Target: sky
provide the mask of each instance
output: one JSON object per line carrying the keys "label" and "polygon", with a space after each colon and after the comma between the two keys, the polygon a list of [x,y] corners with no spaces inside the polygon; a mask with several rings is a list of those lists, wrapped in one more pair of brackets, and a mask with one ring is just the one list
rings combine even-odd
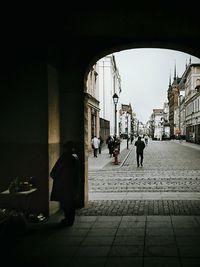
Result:
{"label": "sky", "polygon": [[171,81],[173,81],[175,64],[176,66],[176,74],[180,77],[182,76],[186,68],[186,62],[188,65],[191,57],[191,63],[200,63],[200,59],[189,54],[173,50],[163,49],[154,49],[142,48],[140,49],[133,49],[121,51],[113,54],[115,57],[116,63],[121,79],[121,85],[122,91],[120,94],[119,102],[122,104],[127,104],[131,103],[133,110],[136,114],[137,119],[145,123],[149,120],[151,114],[154,108],[163,108],[163,103],[168,102],[167,97],[167,92],[169,84],[169,78],[171,73]]}

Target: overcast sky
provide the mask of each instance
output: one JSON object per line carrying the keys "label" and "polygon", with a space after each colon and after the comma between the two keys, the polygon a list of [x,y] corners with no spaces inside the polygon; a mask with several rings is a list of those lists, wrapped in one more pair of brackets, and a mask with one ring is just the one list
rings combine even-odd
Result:
{"label": "overcast sky", "polygon": [[127,104],[131,103],[133,110],[136,114],[137,119],[145,123],[148,121],[153,109],[156,108],[163,108],[163,104],[167,99],[167,94],[170,72],[173,82],[175,63],[176,65],[176,72],[179,77],[181,77],[185,70],[186,66],[189,62],[191,56],[191,63],[200,63],[200,59],[188,54],[177,51],[164,49],[148,49],[133,49],[120,52],[114,53],[118,70],[121,77],[121,83],[122,91],[120,95],[120,103]]}

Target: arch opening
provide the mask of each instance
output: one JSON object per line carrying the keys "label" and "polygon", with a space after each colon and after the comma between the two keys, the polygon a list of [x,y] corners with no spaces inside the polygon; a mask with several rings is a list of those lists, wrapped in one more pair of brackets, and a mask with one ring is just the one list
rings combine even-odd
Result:
{"label": "arch opening", "polygon": [[[189,91],[195,90],[196,98],[194,96],[194,103],[196,100],[196,114],[199,114],[198,101],[199,101],[198,86],[200,60],[191,54],[178,50],[155,48],[140,48],[121,51],[119,48],[113,50],[114,52],[106,55],[102,58],[98,57],[98,61],[92,61],[87,70],[85,76],[85,89],[88,94],[93,97],[93,104],[85,105],[87,115],[85,118],[85,125],[87,136],[85,134],[86,156],[88,167],[86,175],[87,185],[85,191],[89,201],[94,200],[104,200],[109,198],[109,191],[112,200],[124,199],[124,196],[129,194],[130,199],[135,199],[134,194],[141,199],[146,194],[155,191],[145,186],[149,183],[148,179],[142,182],[138,177],[132,179],[129,177],[134,176],[134,172],[138,173],[136,163],[136,157],[133,152],[135,149],[134,145],[135,141],[131,144],[126,138],[126,134],[134,134],[135,139],[139,135],[147,134],[151,139],[151,144],[159,150],[159,143],[166,146],[161,149],[167,149],[167,145],[173,142],[178,142],[182,144],[182,138],[186,144],[199,144],[199,126],[195,117],[191,120],[191,114],[185,112],[188,108]],[[128,96],[126,92],[118,106],[117,130],[117,134],[121,139],[123,144],[124,156],[121,166],[113,166],[113,159],[110,160],[107,145],[104,141],[104,149],[107,148],[107,160],[103,161],[101,153],[101,163],[97,163],[98,159],[93,158],[91,143],[92,135],[102,136],[105,142],[106,136],[115,134],[115,110],[112,97],[114,93],[120,94],[123,89],[128,85],[122,82],[125,75],[123,71],[124,77],[120,75],[118,60],[125,63],[125,59],[120,58],[119,54],[125,54],[130,59],[131,51],[139,53],[137,58],[135,54],[132,60],[137,59],[136,69],[142,71],[142,65],[141,61],[143,61],[143,71],[145,64],[149,65],[146,57],[146,64],[142,59],[142,55],[146,52],[151,52],[155,59],[151,63],[155,65],[156,60],[161,59],[162,64],[155,70],[149,67],[147,74],[142,73],[141,84],[146,79],[149,83],[149,88],[153,79],[155,83],[160,79],[165,79],[165,85],[159,85],[161,91],[165,89],[165,96],[162,103],[149,107],[149,118],[145,120],[143,119],[137,119],[137,112],[135,109],[135,103],[139,105],[139,101],[135,100],[137,91],[132,90],[136,95]],[[158,181],[157,193],[168,196],[170,192],[186,192],[192,192],[192,189],[181,188],[181,180],[174,179],[168,189],[166,181],[170,182],[167,176],[172,177],[169,173],[164,175],[162,180]],[[160,172],[172,170],[176,159],[171,156],[170,153],[177,153],[172,151],[168,153],[164,153],[166,158],[171,161],[163,170],[161,164],[159,167],[158,175],[162,175]],[[108,68],[111,74],[112,88],[105,98],[105,83],[109,83],[105,73],[105,68]],[[155,153],[146,155],[146,160],[151,158],[152,156],[157,159],[156,165],[160,165],[160,160],[164,161],[163,155],[159,158],[159,151],[156,155]],[[143,96],[143,103],[145,107],[152,98],[152,94],[145,97],[145,89],[143,92],[140,86],[140,92]],[[107,104],[108,112],[111,118],[106,120],[105,100],[109,98],[109,104]],[[147,162],[149,176],[153,175],[150,171],[156,172],[156,169],[151,167]],[[98,79],[101,79],[98,85],[98,92],[95,92],[94,86]],[[161,127],[146,126],[147,122],[150,126],[152,120]],[[180,167],[179,163],[177,169],[177,175],[180,175],[184,162]],[[193,82],[186,86],[186,78],[188,82],[193,75]],[[119,75],[119,86],[117,88],[115,79]],[[112,69],[116,68],[115,78],[112,77]],[[158,196],[151,194],[151,200],[156,200]],[[116,179],[117,173],[125,177],[124,182],[122,177]],[[178,183],[180,188],[172,188],[174,183]],[[131,112],[130,118],[127,117],[127,107]],[[188,91],[185,96],[185,88],[189,86],[192,87]],[[107,121],[108,130],[103,129],[105,126],[105,121]],[[161,72],[165,72],[165,78],[161,77]],[[137,125],[131,125],[133,119]],[[122,187],[115,188],[122,182]],[[187,154],[185,150],[185,159],[187,162]],[[171,52],[171,64],[167,65],[170,59]],[[187,100],[187,104],[185,107],[185,97]],[[194,170],[199,171],[196,165]],[[112,177],[107,177],[109,172]],[[194,189],[194,194],[199,192]],[[134,100],[131,104],[131,96]],[[97,101],[94,105],[95,96]],[[132,81],[134,88],[134,77]],[[132,196],[130,195],[132,185]],[[183,51],[190,51],[187,48]],[[156,95],[155,99],[160,99]],[[184,181],[185,185],[189,181]],[[123,126],[126,122],[127,127]],[[190,125],[194,122],[194,126]],[[180,59],[182,55],[182,62]],[[100,87],[102,91],[99,92]],[[98,170],[100,174],[97,175]],[[155,122],[156,119],[160,120]]]}

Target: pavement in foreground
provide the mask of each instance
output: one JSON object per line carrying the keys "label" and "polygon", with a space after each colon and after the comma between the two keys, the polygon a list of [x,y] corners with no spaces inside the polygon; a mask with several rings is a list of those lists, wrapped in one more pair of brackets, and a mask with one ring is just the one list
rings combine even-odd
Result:
{"label": "pavement in foreground", "polygon": [[[88,207],[77,211],[76,219],[73,227],[59,228],[58,223],[62,216],[60,212],[39,223],[30,223],[25,227],[20,228],[16,232],[17,225],[8,226],[6,235],[2,238],[0,243],[1,259],[2,263],[12,266],[48,266],[71,267],[75,266],[116,267],[152,267],[200,267],[200,225],[199,206],[199,149],[175,143],[163,144],[165,154],[156,152],[161,150],[162,145],[152,143],[151,148],[146,149],[144,167],[139,169],[135,168],[134,152],[127,157],[126,149],[121,152],[122,166],[113,166],[112,162],[106,162],[105,158],[100,161],[100,155],[98,164],[90,166],[90,204],[97,203],[92,208]],[[129,172],[130,176],[124,175],[128,189],[124,191],[124,183],[119,184],[124,174]],[[97,174],[97,180],[93,179],[93,171]],[[113,207],[119,207],[118,211],[111,209],[113,203]],[[95,213],[95,209],[100,212],[100,216]],[[170,206],[173,200],[176,205]],[[99,177],[103,178],[99,184]],[[89,216],[89,212],[96,214]],[[108,208],[104,209],[108,203]],[[189,207],[189,203],[194,206]],[[152,213],[158,215],[148,215]],[[183,214],[184,208],[186,212]]]}
{"label": "pavement in foreground", "polygon": [[1,261],[11,266],[58,266],[62,267],[83,266],[95,266],[110,267],[114,266],[155,267],[170,267],[195,267],[200,266],[200,216],[123,216],[77,216],[73,227],[59,228],[57,224],[62,215],[56,215],[45,221],[34,225],[30,225],[25,233],[19,237],[14,238],[12,234],[8,235],[6,242],[1,240],[1,245],[4,245],[1,249]]}

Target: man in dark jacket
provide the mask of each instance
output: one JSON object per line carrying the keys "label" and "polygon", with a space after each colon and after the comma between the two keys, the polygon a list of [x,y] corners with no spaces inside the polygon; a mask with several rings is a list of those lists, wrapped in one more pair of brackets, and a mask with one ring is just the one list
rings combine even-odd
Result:
{"label": "man in dark jacket", "polygon": [[108,146],[110,158],[111,157],[113,156],[114,144],[114,139],[110,136],[109,136],[106,141],[107,146]]}
{"label": "man in dark jacket", "polygon": [[61,207],[64,212],[64,219],[60,223],[64,226],[69,226],[73,225],[75,217],[76,201],[78,195],[78,191],[80,179],[79,172],[80,165],[78,156],[75,153],[73,142],[69,141],[64,146],[64,152],[57,161],[51,171],[50,175],[53,179],[53,185],[51,195],[51,200],[60,202]]}
{"label": "man in dark jacket", "polygon": [[141,168],[143,165],[143,151],[145,147],[145,143],[142,141],[140,136],[139,136],[137,141],[135,143],[136,148],[137,162],[137,166],[138,168],[141,164]]}

